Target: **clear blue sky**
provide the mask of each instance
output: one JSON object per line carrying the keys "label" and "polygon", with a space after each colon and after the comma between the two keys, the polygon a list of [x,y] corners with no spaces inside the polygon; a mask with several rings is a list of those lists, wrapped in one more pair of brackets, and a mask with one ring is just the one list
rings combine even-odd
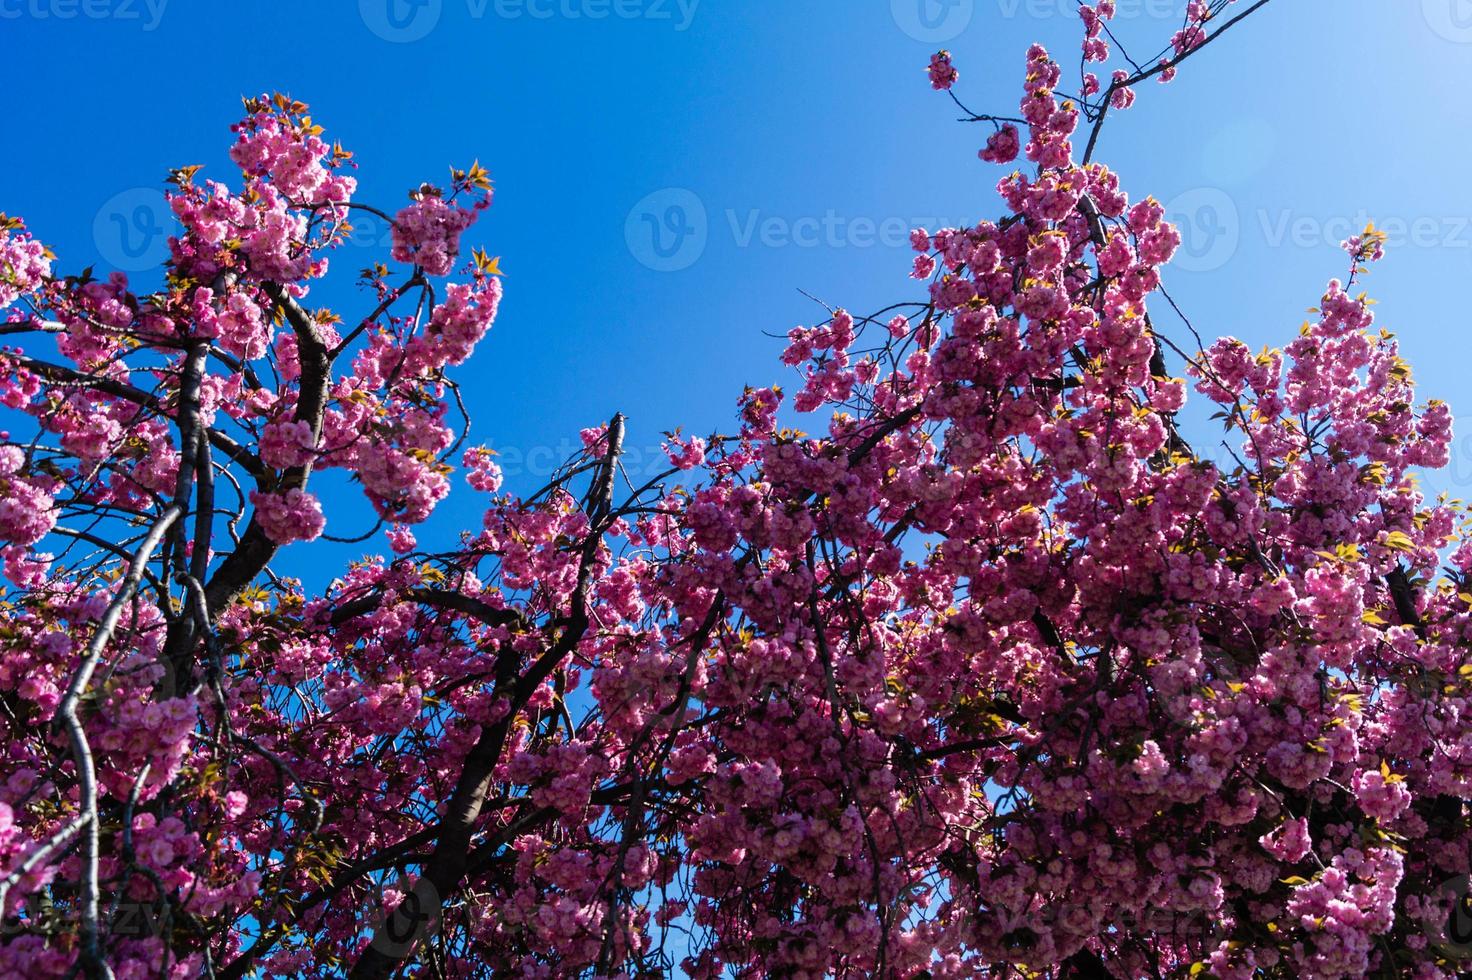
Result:
{"label": "clear blue sky", "polygon": [[[466,381],[479,439],[506,453],[514,488],[527,489],[582,428],[621,410],[630,416],[630,448],[651,451],[666,428],[728,429],[741,385],[790,381],[775,360],[782,343],[764,336],[822,316],[800,290],[861,312],[920,294],[906,276],[910,253],[897,228],[995,216],[997,170],[975,159],[984,131],[957,123],[950,101],[928,89],[923,69],[931,50],[950,47],[963,74],[957,92],[975,109],[1014,110],[1026,43],[1040,39],[1072,66],[1080,32],[1072,0],[265,0],[240,5],[177,0],[0,0],[0,34],[8,65],[7,140],[0,203],[58,250],[64,270],[146,265],[161,246],[149,192],[173,165],[206,163],[206,176],[232,177],[225,153],[241,96],[279,88],[311,104],[315,118],[357,155],[361,200],[397,209],[409,187],[478,158],[496,178],[497,201],[474,238],[503,259],[507,297],[494,332],[458,377]],[[1393,251],[1368,280],[1383,324],[1398,332],[1426,394],[1446,398],[1472,420],[1461,296],[1472,276],[1472,182],[1466,178],[1472,103],[1459,97],[1472,73],[1472,2],[1464,0],[1278,0],[1164,87],[1150,84],[1134,110],[1110,121],[1099,156],[1120,171],[1130,192],[1176,202],[1189,249],[1166,281],[1205,334],[1234,333],[1256,345],[1290,340],[1327,279],[1346,267],[1336,243],[1369,216],[1391,232]],[[1153,50],[1170,34],[1185,0],[1119,0],[1119,31]],[[367,309],[347,285],[356,269],[385,253],[363,245],[334,257],[342,288],[316,293],[351,321]],[[436,526],[474,522],[479,502],[460,486]],[[1472,485],[1472,437],[1460,436],[1455,473],[1438,484]],[[340,535],[362,530],[354,518],[328,526]]]}

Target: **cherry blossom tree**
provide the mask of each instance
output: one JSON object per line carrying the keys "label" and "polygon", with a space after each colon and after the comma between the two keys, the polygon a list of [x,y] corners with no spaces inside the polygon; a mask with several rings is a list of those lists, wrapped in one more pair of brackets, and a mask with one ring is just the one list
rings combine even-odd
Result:
{"label": "cherry blossom tree", "polygon": [[[1105,121],[1267,3],[1195,0],[1160,55],[1136,61],[1112,36],[1113,0],[1080,7],[1085,35],[1076,92],[1041,46],[1028,50],[1019,116],[964,112],[992,130],[980,157],[1002,165],[1000,218],[913,234],[915,298],[862,317],[840,309],[790,333],[783,359],[800,377],[788,409],[780,387],[747,388],[729,434],[667,436],[668,470],[642,481],[622,469],[623,417],[595,426],[547,486],[506,492],[492,452],[466,444],[454,373],[490,329],[501,291],[496,260],[460,243],[492,196],[489,174],[473,164],[391,214],[355,201],[351,158],[289,97],[249,99],[234,138],[235,184],[176,170],[165,286],[140,296],[122,275],[60,274],[54,256],[14,218],[0,232],[0,330],[14,338],[0,354],[0,543],[7,588],[1,632],[0,972],[7,976],[1048,977],[1457,977],[1470,952],[1462,917],[1472,863],[1472,545],[1466,508],[1420,494],[1415,473],[1448,463],[1450,409],[1416,400],[1410,370],[1356,287],[1383,248],[1373,228],[1346,243],[1350,271],[1321,291],[1311,320],[1281,350],[1199,339],[1161,280],[1180,238],[1154,198],[1132,199],[1094,155]],[[347,565],[324,591],[280,575],[277,558],[336,531],[329,500],[356,485],[378,516],[390,553]],[[340,317],[311,296],[358,211],[392,223],[391,256],[361,274],[364,309]],[[484,520],[443,551],[422,550],[413,533],[461,479],[484,498]],[[1214,410],[1225,451],[1197,448],[1180,418],[1189,390]],[[953,94],[961,73],[945,51],[929,67],[933,87]]]}

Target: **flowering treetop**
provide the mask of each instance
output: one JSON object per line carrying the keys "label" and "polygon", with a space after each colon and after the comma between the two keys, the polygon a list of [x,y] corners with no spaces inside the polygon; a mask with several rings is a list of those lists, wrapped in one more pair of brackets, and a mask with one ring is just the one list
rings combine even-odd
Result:
{"label": "flowering treetop", "polygon": [[[1195,1],[1165,52],[1100,79],[1087,66],[1111,61],[1112,2],[1085,7],[1080,89],[1061,98],[1062,68],[1041,46],[1029,49],[1019,117],[991,116],[983,160],[1030,165],[1000,178],[1001,217],[912,235],[921,297],[863,317],[843,310],[792,332],[782,359],[800,374],[790,407],[818,419],[810,436],[781,425],[782,389],[747,388],[731,434],[669,438],[670,471],[637,487],[620,468],[623,417],[583,431],[583,449],[544,487],[508,494],[490,452],[457,443],[453,369],[488,331],[501,292],[494,261],[460,242],[492,194],[478,165],[418,189],[393,221],[392,261],[364,274],[367,310],[344,319],[310,297],[357,209],[348,156],[289,98],[250,99],[232,156],[242,175],[234,186],[177,170],[167,288],[138,297],[124,277],[56,276],[52,256],[13,220],[0,239],[0,302],[9,306],[0,392],[13,423],[0,450],[0,536],[10,591],[0,639],[7,766],[0,783],[1,967],[30,976],[581,976],[1190,977],[1453,977],[1465,950],[1446,926],[1469,869],[1472,661],[1465,512],[1418,493],[1414,471],[1447,463],[1450,410],[1416,400],[1410,372],[1355,283],[1382,251],[1373,229],[1347,243],[1352,271],[1323,291],[1311,319],[1286,347],[1255,353],[1231,338],[1192,343],[1174,342],[1150,312],[1179,236],[1154,198],[1132,200],[1094,153],[1104,120],[1264,4]],[[388,527],[392,555],[353,563],[320,595],[270,572],[278,550],[318,538],[328,518],[312,476],[331,467],[351,473]],[[422,552],[411,531],[448,492],[456,471],[486,499],[483,521],[446,552]],[[1177,425],[1189,390],[1216,407],[1233,463],[1213,464]],[[960,74],[946,51],[930,61],[931,84],[949,92]]]}

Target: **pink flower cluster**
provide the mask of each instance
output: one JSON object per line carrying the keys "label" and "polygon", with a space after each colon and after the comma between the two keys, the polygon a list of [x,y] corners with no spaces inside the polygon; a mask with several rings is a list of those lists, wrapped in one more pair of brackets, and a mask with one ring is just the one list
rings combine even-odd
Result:
{"label": "pink flower cluster", "polygon": [[1017,127],[1009,122],[999,127],[988,139],[986,145],[980,152],[980,158],[988,162],[1003,164],[1010,163],[1016,159],[1020,151],[1020,139]]}
{"label": "pink flower cluster", "polygon": [[258,300],[243,292],[233,292],[223,302],[218,301],[212,289],[201,287],[195,291],[193,312],[198,336],[217,338],[223,350],[245,360],[254,360],[264,356],[272,341],[274,333],[270,323],[264,317]]}
{"label": "pink flower cluster", "polygon": [[953,86],[959,77],[959,73],[952,63],[951,54],[946,50],[941,50],[933,55],[927,71],[934,90],[948,90]]}
{"label": "pink flower cluster", "polygon": [[24,450],[16,446],[0,446],[0,540],[14,545],[29,546],[39,541],[51,530],[57,518],[57,508],[51,492],[54,488],[52,480],[29,478],[21,473],[26,462]]}
{"label": "pink flower cluster", "polygon": [[33,291],[50,275],[51,259],[46,247],[25,232],[24,226],[17,223],[5,224],[4,216],[0,214],[0,309],[10,306],[21,296]]}
{"label": "pink flower cluster", "polygon": [[325,526],[325,519],[320,502],[315,495],[297,488],[293,488],[281,493],[250,492],[250,501],[255,510],[255,517],[272,541],[279,545],[300,541],[311,541],[320,536]]}
{"label": "pink flower cluster", "polygon": [[260,437],[259,450],[262,461],[273,468],[284,469],[303,466],[316,457],[317,447],[312,427],[308,422],[300,420],[285,420],[271,423],[265,426]]}
{"label": "pink flower cluster", "polygon": [[672,435],[663,448],[673,465],[682,470],[690,470],[700,466],[706,461],[707,441],[699,437],[682,438],[677,435]]}
{"label": "pink flower cluster", "polygon": [[392,256],[396,261],[418,264],[428,275],[443,276],[449,274],[460,251],[460,237],[475,220],[476,210],[466,209],[448,202],[436,191],[419,193],[414,202],[402,209],[394,216],[392,230]]}
{"label": "pink flower cluster", "polygon": [[229,155],[247,177],[267,179],[294,206],[309,206],[346,203],[357,186],[355,178],[335,171],[341,160],[319,136],[320,129],[312,125],[309,117],[300,116],[305,106],[293,113],[287,100],[264,95],[252,102],[254,109],[246,119],[233,127],[239,136]]}
{"label": "pink flower cluster", "polygon": [[462,466],[466,471],[466,480],[472,488],[480,492],[493,493],[500,489],[503,479],[501,468],[494,460],[495,452],[487,447],[476,447],[466,451],[462,459]]}
{"label": "pink flower cluster", "polygon": [[496,315],[502,292],[499,278],[485,277],[470,283],[451,283],[446,288],[444,301],[435,307],[424,334],[411,340],[404,360],[406,369],[414,373],[439,371],[445,367],[464,363],[489,329]]}

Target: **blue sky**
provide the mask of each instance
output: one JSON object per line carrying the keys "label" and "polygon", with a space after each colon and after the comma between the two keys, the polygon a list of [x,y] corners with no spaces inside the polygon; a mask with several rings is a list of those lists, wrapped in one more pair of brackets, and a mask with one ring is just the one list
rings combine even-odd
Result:
{"label": "blue sky", "polygon": [[[950,47],[963,74],[957,92],[974,109],[1014,110],[1026,44],[1039,39],[1072,66],[1080,32],[1072,0],[376,0],[228,5],[189,0],[0,0],[0,34],[8,64],[10,138],[0,181],[0,210],[19,215],[61,255],[63,269],[127,267],[147,283],[166,226],[155,191],[169,167],[202,162],[208,176],[231,178],[226,152],[241,96],[280,89],[312,104],[314,118],[357,155],[361,200],[396,210],[408,189],[477,158],[496,178],[497,201],[473,237],[503,260],[507,297],[495,330],[459,376],[466,383],[476,436],[504,453],[513,488],[531,489],[585,427],[625,411],[631,449],[651,456],[666,429],[729,430],[742,384],[788,382],[771,335],[824,316],[800,291],[861,312],[916,296],[903,229],[995,216],[998,170],[975,159],[985,131],[955,122],[955,107],[927,86],[923,69],[931,50]],[[1472,188],[1465,162],[1472,103],[1454,97],[1472,74],[1472,0],[1278,0],[1164,86],[1149,85],[1134,109],[1111,120],[1099,151],[1135,197],[1154,192],[1182,221],[1187,248],[1166,281],[1204,334],[1236,333],[1255,346],[1290,340],[1327,280],[1346,269],[1336,243],[1371,217],[1391,233],[1392,252],[1368,280],[1382,323],[1399,334],[1425,394],[1445,398],[1472,418],[1460,294],[1472,274]],[[1120,0],[1118,29],[1140,55],[1157,50],[1177,24],[1185,0]],[[351,320],[368,308],[350,287],[353,271],[386,254],[382,229],[367,228],[335,259],[338,286],[313,294]],[[477,520],[480,502],[460,487],[424,542]],[[1430,482],[1457,490],[1472,483],[1472,437],[1460,436],[1452,473]],[[328,530],[348,535],[364,528],[356,503]]]}

